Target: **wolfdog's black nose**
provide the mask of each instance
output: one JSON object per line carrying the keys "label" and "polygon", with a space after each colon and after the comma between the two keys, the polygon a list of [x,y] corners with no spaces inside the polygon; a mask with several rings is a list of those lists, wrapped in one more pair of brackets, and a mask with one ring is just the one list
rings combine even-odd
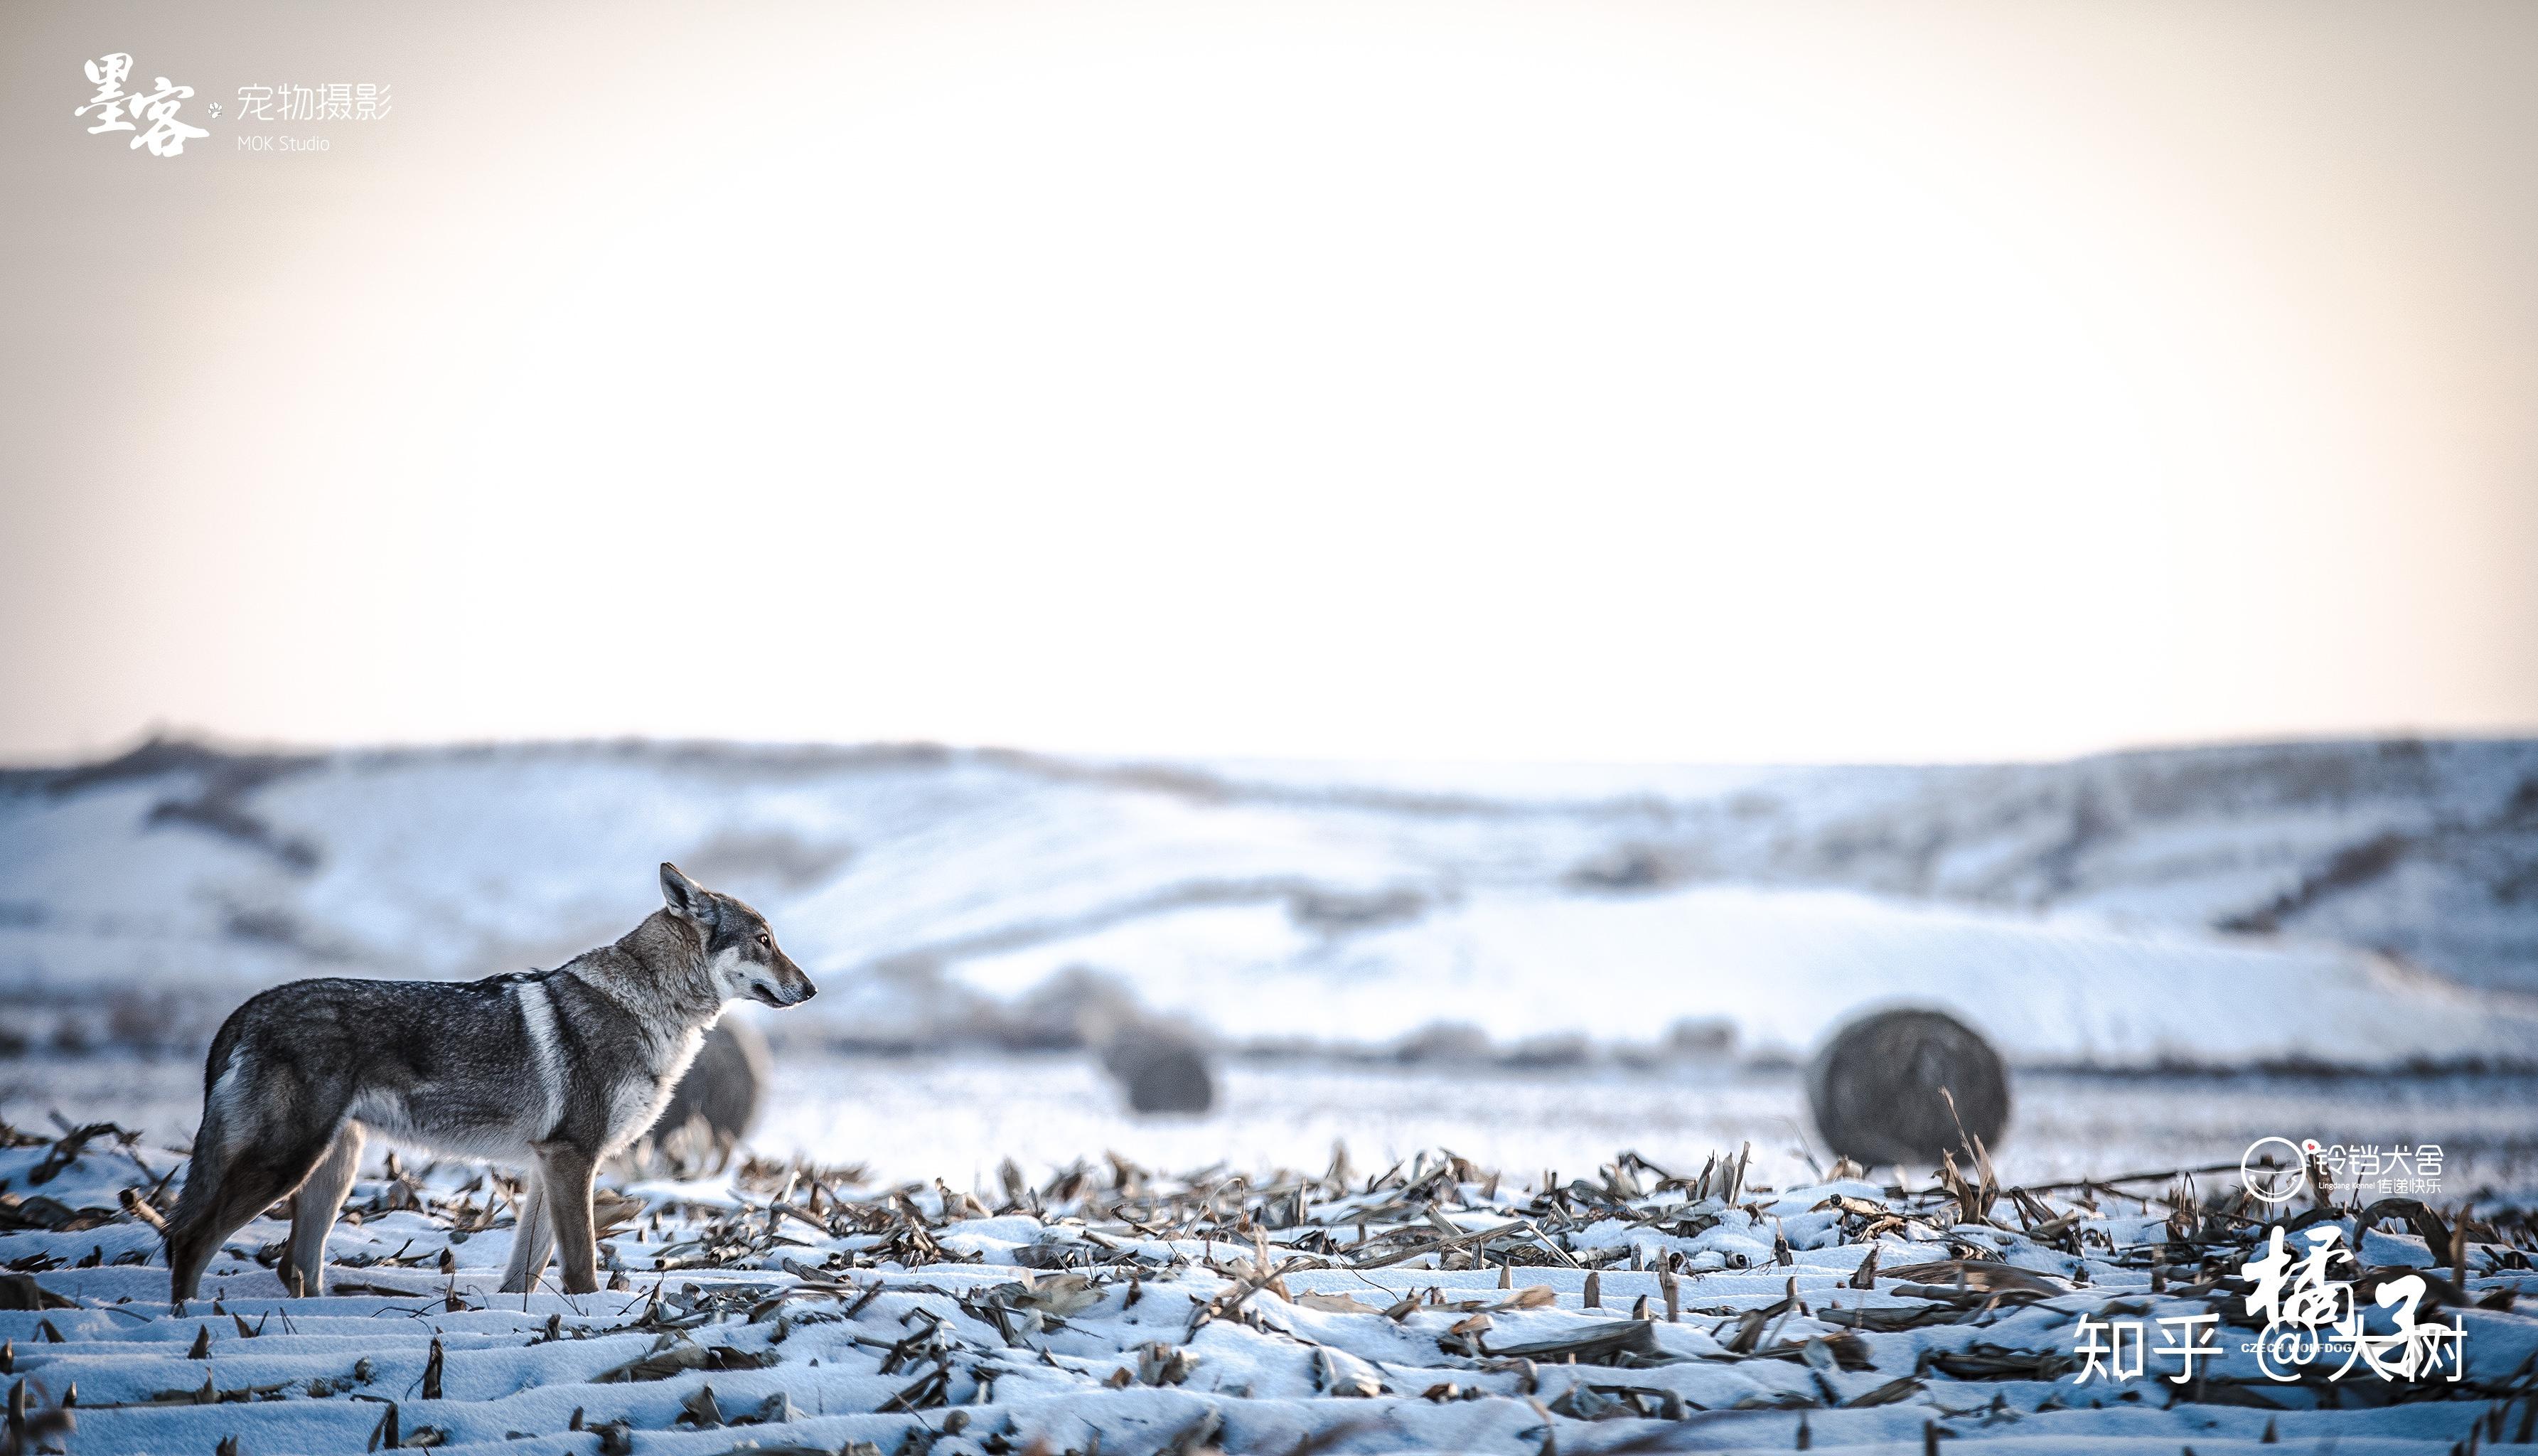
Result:
{"label": "wolfdog's black nose", "polygon": [[798,1005],[811,999],[818,994],[817,986],[806,979],[802,984],[799,994],[796,998],[794,1004]]}

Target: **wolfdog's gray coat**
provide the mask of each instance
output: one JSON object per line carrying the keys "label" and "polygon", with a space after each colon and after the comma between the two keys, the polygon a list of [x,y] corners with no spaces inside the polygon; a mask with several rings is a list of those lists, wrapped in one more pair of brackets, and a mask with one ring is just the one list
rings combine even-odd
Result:
{"label": "wolfdog's gray coat", "polygon": [[625,937],[548,971],[505,975],[464,984],[316,978],[277,987],[248,1000],[221,1026],[206,1063],[205,1113],[179,1203],[167,1230],[173,1299],[192,1297],[209,1255],[235,1229],[283,1195],[297,1194],[284,1284],[293,1293],[317,1294],[326,1236],[357,1172],[365,1135],[524,1168],[530,1185],[503,1289],[527,1291],[560,1243],[566,1291],[597,1289],[591,1199],[595,1164],[648,1129],[725,1004],[744,995],[777,1007],[809,1000],[816,987],[776,946],[763,916],[737,899],[702,889],[666,862],[660,872],[665,904]]}

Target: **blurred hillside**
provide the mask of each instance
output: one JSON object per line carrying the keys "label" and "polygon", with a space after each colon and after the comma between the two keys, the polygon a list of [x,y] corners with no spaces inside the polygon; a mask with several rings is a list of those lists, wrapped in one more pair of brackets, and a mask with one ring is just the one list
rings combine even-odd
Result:
{"label": "blurred hillside", "polygon": [[928,747],[762,749],[719,745],[585,744],[271,756],[163,740],[92,766],[0,773],[0,991],[36,1034],[188,1041],[249,987],[305,974],[463,976],[551,963],[621,933],[655,904],[652,865],[664,857],[765,908],[825,994],[787,1029],[849,1044],[1060,1044],[1112,1003],[1179,1014],[1237,1043],[1563,1060],[1598,1046],[1653,1055],[1797,1051],[1858,1004],[1912,1000],[1956,1006],[2029,1063],[2538,1060],[2538,741],[2323,743],[2144,752],[2037,765],[1721,770],[1124,764]]}

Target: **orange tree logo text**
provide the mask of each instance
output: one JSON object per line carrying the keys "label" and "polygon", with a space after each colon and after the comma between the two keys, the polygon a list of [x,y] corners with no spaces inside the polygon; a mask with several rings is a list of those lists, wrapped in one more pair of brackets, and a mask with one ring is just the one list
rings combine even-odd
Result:
{"label": "orange tree logo text", "polygon": [[[2313,1366],[2332,1364],[2324,1379],[2336,1382],[2360,1364],[2384,1381],[2462,1380],[2466,1330],[2459,1320],[2446,1324],[2417,1318],[2429,1286],[2419,1274],[2379,1280],[2371,1303],[2386,1314],[2386,1331],[2371,1331],[2352,1279],[2336,1278],[2337,1266],[2360,1273],[2336,1226],[2314,1226],[2301,1231],[2309,1248],[2297,1257],[2287,1245],[2285,1230],[2275,1225],[2264,1254],[2243,1264],[2238,1273],[2252,1286],[2244,1300],[2246,1315],[2263,1321],[2260,1337],[2236,1348],[2254,1355],[2259,1371],[2271,1381],[2298,1381]],[[2156,1319],[2160,1341],[2151,1345],[2149,1321],[2084,1316],[2079,1322],[2074,1353],[2083,1359],[2075,1384],[2103,1376],[2113,1383],[2143,1376],[2147,1359],[2173,1360],[2179,1368],[2169,1379],[2182,1385],[2194,1378],[2196,1359],[2218,1359],[2226,1351],[2216,1340],[2220,1316],[2210,1311]]]}

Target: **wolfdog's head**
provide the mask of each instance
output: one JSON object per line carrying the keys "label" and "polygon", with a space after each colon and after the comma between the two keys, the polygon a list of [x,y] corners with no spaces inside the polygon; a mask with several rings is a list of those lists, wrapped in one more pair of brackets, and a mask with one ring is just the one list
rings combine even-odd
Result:
{"label": "wolfdog's head", "polygon": [[660,865],[660,877],[668,913],[696,928],[702,936],[708,970],[726,1002],[746,996],[771,1006],[790,1007],[809,1000],[818,989],[801,969],[777,947],[765,917],[738,898],[700,887],[671,862]]}

